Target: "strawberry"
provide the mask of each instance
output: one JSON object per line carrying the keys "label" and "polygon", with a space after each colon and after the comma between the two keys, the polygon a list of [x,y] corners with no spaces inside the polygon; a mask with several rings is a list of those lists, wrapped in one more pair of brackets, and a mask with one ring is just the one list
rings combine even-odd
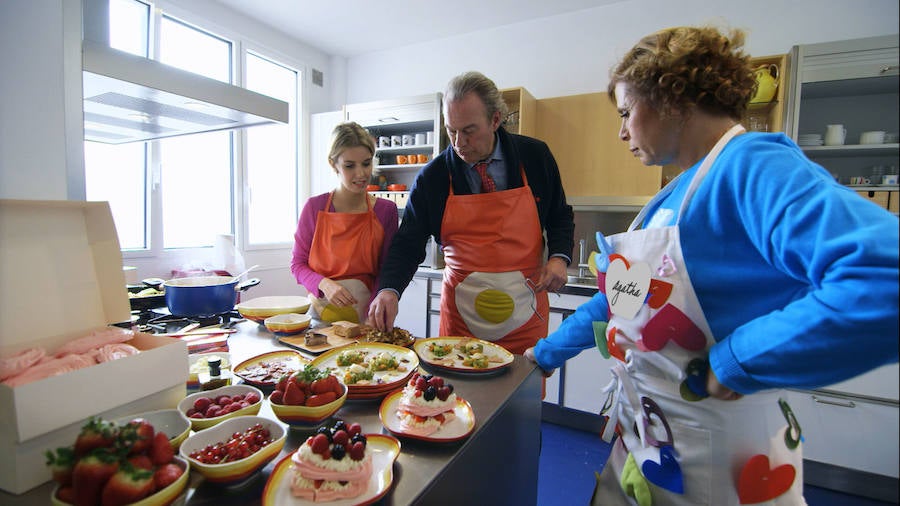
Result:
{"label": "strawberry", "polygon": [[177,464],[170,463],[162,466],[157,469],[154,475],[155,490],[161,490],[173,483],[182,475],[183,471]]}
{"label": "strawberry", "polygon": [[65,486],[60,486],[57,491],[56,498],[60,501],[64,503],[70,504],[74,504],[75,497],[74,494],[74,489],[70,484]]}
{"label": "strawberry", "polygon": [[142,418],[136,418],[120,429],[119,438],[120,444],[125,448],[129,448],[128,454],[138,454],[146,452],[150,447],[154,436],[155,430],[151,424]]}
{"label": "strawberry", "polygon": [[57,449],[55,453],[48,450],[45,454],[47,459],[46,463],[51,469],[52,479],[63,486],[72,484],[72,473],[75,462],[74,451],[72,447],[62,447]]}
{"label": "strawberry", "polygon": [[325,405],[336,400],[337,398],[336,394],[332,391],[329,391],[322,394],[312,395],[306,400],[306,406],[312,407]]}
{"label": "strawberry", "polygon": [[292,382],[288,382],[283,397],[283,403],[287,405],[303,405],[306,398],[306,396],[296,383]]}
{"label": "strawberry", "polygon": [[174,456],[174,450],[172,447],[168,437],[164,432],[160,431],[155,434],[149,454],[152,462],[155,465],[160,466],[171,462]]}
{"label": "strawberry", "polygon": [[127,461],[133,466],[137,468],[144,469],[152,470],[154,468],[154,464],[150,457],[144,454],[134,455],[128,457]]}
{"label": "strawberry", "polygon": [[327,379],[318,379],[313,381],[310,385],[310,392],[313,394],[321,394],[332,390],[331,386]]}
{"label": "strawberry", "polygon": [[101,419],[92,417],[88,421],[82,428],[76,439],[74,446],[74,453],[75,457],[81,457],[96,448],[106,448],[112,446],[115,441],[117,433],[117,428],[115,424]]}
{"label": "strawberry", "polygon": [[154,489],[154,475],[153,471],[141,469],[125,464],[110,478],[102,489],[101,506],[120,506],[136,502],[150,495]]}
{"label": "strawberry", "polygon": [[276,389],[277,390],[274,390],[270,396],[270,402],[277,404],[283,404],[283,398],[284,392],[285,391]]}
{"label": "strawberry", "polygon": [[94,506],[100,502],[102,490],[107,481],[115,474],[119,466],[117,456],[108,449],[97,448],[84,456],[74,465],[72,480],[74,491],[74,506]]}

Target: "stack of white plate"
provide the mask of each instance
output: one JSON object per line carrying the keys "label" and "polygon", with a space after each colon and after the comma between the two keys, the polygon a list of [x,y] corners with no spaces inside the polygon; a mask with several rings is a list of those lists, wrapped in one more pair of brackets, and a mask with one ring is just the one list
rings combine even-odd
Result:
{"label": "stack of white plate", "polygon": [[798,145],[803,146],[819,146],[824,144],[821,134],[800,134],[797,141]]}

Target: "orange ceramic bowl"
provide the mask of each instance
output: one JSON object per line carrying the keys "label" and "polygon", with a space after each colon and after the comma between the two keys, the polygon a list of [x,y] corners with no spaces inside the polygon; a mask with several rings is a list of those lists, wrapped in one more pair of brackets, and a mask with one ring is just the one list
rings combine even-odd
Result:
{"label": "orange ceramic bowl", "polygon": [[343,406],[347,399],[348,388],[342,384],[343,390],[343,395],[330,403],[319,406],[312,407],[296,405],[276,404],[269,399],[271,409],[275,415],[279,420],[292,426],[305,427],[316,426],[326,420],[334,414]]}
{"label": "orange ceramic bowl", "polygon": [[406,191],[407,189],[407,185],[403,184],[392,184],[388,186],[388,190],[391,191]]}
{"label": "orange ceramic bowl", "polygon": [[[286,428],[278,422],[265,417],[253,416],[240,416],[225,421],[213,427],[194,433],[185,440],[180,449],[180,456],[189,462],[192,469],[197,471],[210,482],[234,485],[243,482],[265,466],[269,462],[279,455],[284,446],[287,434]],[[241,433],[258,423],[269,430],[272,442],[245,458],[228,462],[216,464],[206,464],[190,457],[191,453],[221,442],[227,442],[236,431]]]}
{"label": "orange ceramic bowl", "polygon": [[381,188],[377,185],[368,185],[366,190],[371,192],[374,191],[379,191],[380,189]]}

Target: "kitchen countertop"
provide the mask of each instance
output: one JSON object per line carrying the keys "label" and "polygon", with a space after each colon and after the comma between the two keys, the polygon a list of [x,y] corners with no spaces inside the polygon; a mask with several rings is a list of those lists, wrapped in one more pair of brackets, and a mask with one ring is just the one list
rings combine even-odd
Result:
{"label": "kitchen countertop", "polygon": [[[507,504],[536,504],[540,442],[541,392],[542,377],[534,365],[517,354],[511,366],[499,374],[490,376],[454,374],[450,372],[433,371],[454,385],[456,393],[469,402],[475,415],[476,425],[474,432],[465,441],[439,444],[401,438],[401,452],[394,466],[394,483],[380,504],[389,505],[456,503]],[[249,481],[237,487],[228,488],[205,482],[198,473],[192,473],[185,501],[185,505],[259,505],[266,481],[276,463],[296,449],[312,433],[312,429],[291,429],[282,453]],[[237,324],[238,332],[228,338],[233,365],[268,351],[286,349],[263,326],[251,321]],[[336,415],[350,422],[360,422],[365,433],[389,433],[383,428],[378,415],[380,400],[348,400]],[[48,483],[19,496],[0,491],[0,504],[11,506],[47,504],[54,484]],[[264,402],[259,415],[274,418],[268,403]]]}

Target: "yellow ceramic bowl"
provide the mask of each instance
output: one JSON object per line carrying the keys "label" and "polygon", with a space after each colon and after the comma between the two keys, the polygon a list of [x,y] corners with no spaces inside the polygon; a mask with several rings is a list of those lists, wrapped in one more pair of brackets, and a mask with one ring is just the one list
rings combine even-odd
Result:
{"label": "yellow ceramic bowl", "polygon": [[[258,416],[240,416],[225,421],[211,428],[192,434],[181,446],[180,455],[189,462],[191,467],[211,482],[229,484],[235,484],[243,481],[262,468],[269,462],[279,455],[285,444],[287,433],[286,427],[274,420]],[[258,423],[269,430],[272,442],[246,458],[219,464],[204,464],[190,457],[192,452],[204,449],[208,446],[227,442],[232,438],[232,434],[236,432],[242,433]]]}
{"label": "yellow ceramic bowl", "polygon": [[302,296],[266,296],[256,298],[237,304],[235,308],[243,317],[259,323],[263,323],[265,319],[279,314],[296,313],[301,314],[306,313],[309,308],[310,304],[309,298]]}
{"label": "yellow ceramic bowl", "polygon": [[348,388],[342,384],[343,390],[343,394],[334,401],[330,403],[319,406],[312,407],[296,405],[275,404],[269,400],[271,409],[277,418],[283,422],[293,426],[314,426],[319,424],[330,417],[340,409],[344,404],[347,398]]}
{"label": "yellow ceramic bowl", "polygon": [[264,320],[264,324],[269,331],[280,336],[299,334],[309,327],[311,320],[311,316],[306,314],[289,313],[269,317]]}
{"label": "yellow ceramic bowl", "polygon": [[164,432],[169,438],[170,442],[176,453],[182,443],[187,437],[191,429],[191,423],[184,413],[177,409],[166,409],[135,414],[118,418],[113,421],[120,426],[125,425],[135,418],[142,418],[152,425],[156,432]]}
{"label": "yellow ceramic bowl", "polygon": [[[189,481],[189,473],[190,471],[188,461],[180,456],[176,455],[173,460],[175,464],[183,469],[183,473],[175,482],[138,502],[133,503],[128,506],[163,506],[171,504],[182,494]],[[57,485],[53,490],[51,494],[51,504],[54,506],[71,506],[70,503],[64,502],[57,498],[57,493],[60,487]]]}
{"label": "yellow ceramic bowl", "polygon": [[[236,417],[250,415],[256,415],[260,410],[264,396],[258,388],[250,385],[241,384],[239,385],[230,385],[211,390],[196,392],[185,397],[178,405],[177,409],[187,417],[191,424],[192,430],[199,431],[211,427],[225,420]],[[211,418],[192,418],[187,413],[193,407],[196,400],[201,397],[207,397],[214,399],[224,395],[231,397],[240,394],[245,396],[252,392],[256,393],[260,400],[248,406],[229,413]]]}

